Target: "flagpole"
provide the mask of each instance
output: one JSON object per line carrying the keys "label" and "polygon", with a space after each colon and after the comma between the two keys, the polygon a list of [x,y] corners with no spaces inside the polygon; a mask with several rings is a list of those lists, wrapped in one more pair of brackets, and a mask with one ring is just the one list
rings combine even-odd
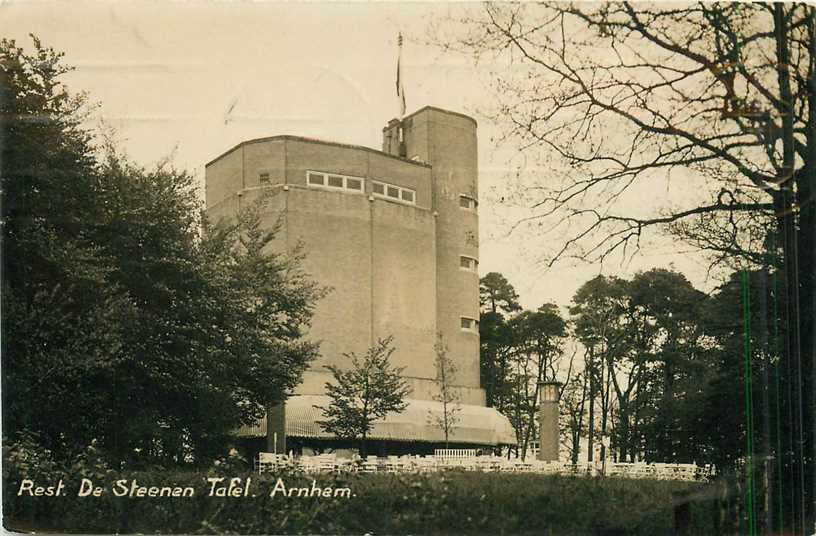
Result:
{"label": "flagpole", "polygon": [[396,78],[396,90],[398,99],[398,103],[400,112],[399,117],[401,122],[405,115],[406,109],[406,104],[402,73],[402,54],[403,38],[401,32],[399,32],[397,41],[398,47],[397,69]]}

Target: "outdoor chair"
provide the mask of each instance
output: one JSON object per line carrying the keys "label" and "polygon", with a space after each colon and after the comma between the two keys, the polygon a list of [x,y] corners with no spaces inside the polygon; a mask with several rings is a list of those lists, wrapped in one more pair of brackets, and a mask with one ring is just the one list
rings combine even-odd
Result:
{"label": "outdoor chair", "polygon": [[379,464],[377,458],[373,456],[368,456],[363,460],[362,465],[362,471],[365,473],[377,473]]}

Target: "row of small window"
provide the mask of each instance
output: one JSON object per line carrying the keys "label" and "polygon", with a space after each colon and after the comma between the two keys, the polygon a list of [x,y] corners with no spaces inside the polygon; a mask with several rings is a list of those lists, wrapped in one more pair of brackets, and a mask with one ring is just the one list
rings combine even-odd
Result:
{"label": "row of small window", "polygon": [[[307,184],[311,186],[326,187],[350,190],[363,193],[364,178],[311,171],[307,171]],[[410,189],[377,181],[372,181],[372,193],[376,196],[394,199],[413,204],[415,203],[415,191]],[[466,195],[460,195],[460,208],[476,211],[478,206],[478,200]],[[259,175],[259,184],[266,184],[270,183],[270,174],[262,171]]]}
{"label": "row of small window", "polygon": [[415,203],[415,193],[413,190],[372,180],[372,192],[374,195],[396,199],[412,204]]}
{"label": "row of small window", "polygon": [[467,317],[460,317],[461,323],[461,329],[469,331],[478,332],[479,321],[475,319]]}
{"label": "row of small window", "polygon": [[317,172],[311,171],[307,171],[307,184],[310,186],[319,186],[363,192],[364,179],[357,177]]}
{"label": "row of small window", "polygon": [[[364,178],[311,171],[307,171],[307,183],[309,186],[326,187],[350,190],[358,192],[364,192]],[[416,197],[414,190],[378,181],[372,181],[372,194],[376,196],[393,199],[407,203],[414,204]]]}

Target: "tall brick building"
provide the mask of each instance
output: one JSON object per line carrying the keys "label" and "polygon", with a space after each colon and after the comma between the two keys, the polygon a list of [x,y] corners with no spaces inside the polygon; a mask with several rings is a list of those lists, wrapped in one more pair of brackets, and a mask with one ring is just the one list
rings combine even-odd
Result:
{"label": "tall brick building", "polygon": [[[443,432],[429,423],[428,415],[442,410],[432,397],[436,391],[434,360],[436,334],[440,332],[458,369],[455,381],[462,408],[451,442],[458,444],[493,445],[514,443],[513,431],[507,419],[486,405],[479,372],[478,179],[476,121],[465,115],[427,106],[401,120],[391,120],[383,130],[383,151],[286,135],[245,141],[206,164],[206,205],[211,220],[232,216],[267,190],[278,189],[268,204],[267,220],[270,225],[282,218],[283,226],[277,238],[283,247],[305,246],[304,269],[322,285],[333,288],[318,304],[308,338],[321,341],[321,354],[285,406],[285,435],[296,442],[332,440],[314,421],[320,416],[313,406],[327,404],[323,386],[331,378],[324,365],[343,366],[346,352],[362,353],[380,338],[394,336],[392,363],[403,368],[412,391],[406,413],[389,416],[372,431],[371,438],[395,444],[418,441],[426,446],[443,441]],[[241,430],[244,436],[266,436],[266,421]]]}

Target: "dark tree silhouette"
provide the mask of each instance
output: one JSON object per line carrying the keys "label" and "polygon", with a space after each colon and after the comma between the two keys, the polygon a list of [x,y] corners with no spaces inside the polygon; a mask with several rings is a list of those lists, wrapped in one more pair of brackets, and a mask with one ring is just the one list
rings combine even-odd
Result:
{"label": "dark tree silhouette", "polygon": [[518,302],[518,295],[514,288],[502,274],[495,272],[490,272],[480,279],[480,303],[483,309],[494,313],[501,312],[506,314],[518,311],[521,308]]}
{"label": "dark tree silhouette", "polygon": [[481,386],[485,389],[487,405],[496,408],[501,412],[505,411],[512,388],[508,383],[509,361],[512,350],[512,334],[505,317],[521,310],[516,290],[504,275],[492,271],[480,279],[480,301],[481,307],[479,328],[480,336],[480,372]]}
{"label": "dark tree silhouette", "polygon": [[317,345],[300,337],[322,292],[299,268],[299,256],[269,250],[276,231],[261,226],[260,207],[247,208],[236,221],[210,226],[201,215],[195,177],[166,163],[147,170],[120,155],[111,141],[82,128],[86,97],[69,93],[61,81],[68,68],[62,64],[61,55],[34,39],[34,50],[29,55],[13,41],[0,40],[0,102],[2,182],[3,282],[2,286],[3,434],[9,441],[30,432],[59,459],[68,459],[83,447],[95,443],[114,466],[167,465],[194,462],[202,465],[223,454],[232,431],[261,417],[267,404],[281,401],[300,381],[303,370],[317,353]]}

